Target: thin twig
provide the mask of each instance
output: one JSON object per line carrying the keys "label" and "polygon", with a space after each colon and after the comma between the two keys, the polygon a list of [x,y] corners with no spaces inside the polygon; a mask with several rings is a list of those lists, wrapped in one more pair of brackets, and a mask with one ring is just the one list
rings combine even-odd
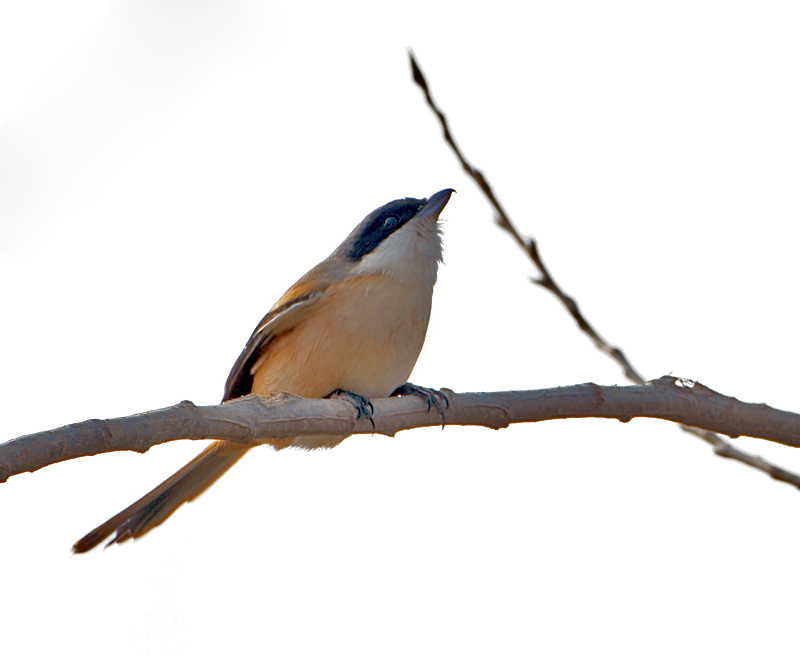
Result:
{"label": "thin twig", "polygon": [[[472,165],[465,157],[454,139],[446,116],[433,100],[428,83],[413,53],[409,50],[409,56],[413,79],[423,92],[427,103],[437,117],[443,132],[443,137],[459,161],[464,171],[482,191],[496,212],[496,224],[508,233],[526,253],[540,274],[538,278],[531,278],[531,282],[546,289],[555,295],[573,318],[580,330],[588,336],[597,348],[617,362],[628,380],[640,385],[645,384],[645,378],[641,376],[620,348],[612,345],[602,337],[582,313],[577,302],[558,285],[543,261],[536,240],[532,237],[524,237],[517,229],[507,214],[481,171]],[[800,476],[774,465],[759,457],[740,450],[718,435],[685,425],[684,430],[702,439],[713,446],[715,455],[732,459],[764,472],[775,479],[792,485],[800,489]]]}

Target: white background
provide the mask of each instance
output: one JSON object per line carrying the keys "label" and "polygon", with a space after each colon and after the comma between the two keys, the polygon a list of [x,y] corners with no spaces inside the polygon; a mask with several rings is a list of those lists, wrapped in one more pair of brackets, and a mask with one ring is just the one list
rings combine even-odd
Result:
{"label": "white background", "polygon": [[[87,1],[4,3],[0,13],[0,390],[0,440],[87,419],[122,416],[179,402],[216,403],[230,367],[257,321],[290,284],[333,249],[366,213],[392,199],[458,189],[445,212],[446,251],[427,341],[412,381],[464,391],[540,388],[582,382],[625,384],[616,366],[593,348],[553,298],[527,281],[532,267],[493,223],[491,209],[458,168],[410,76],[405,48],[413,47],[467,155],[484,170],[522,232],[536,236],[551,270],[608,340],[621,345],[646,377],[681,374],[744,400],[798,410],[797,282],[800,151],[800,18],[793,2],[581,2],[403,2]],[[3,653],[546,654],[788,653],[797,648],[800,492],[710,453],[707,446],[664,422],[584,420],[520,426],[500,432],[453,428],[351,438],[331,452],[255,451],[208,492],[140,542],[71,557],[71,543],[187,462],[202,445],[187,443],[82,459],[13,478],[0,487],[2,587],[0,607]],[[790,449],[742,438],[736,444],[800,471],[800,456]]]}

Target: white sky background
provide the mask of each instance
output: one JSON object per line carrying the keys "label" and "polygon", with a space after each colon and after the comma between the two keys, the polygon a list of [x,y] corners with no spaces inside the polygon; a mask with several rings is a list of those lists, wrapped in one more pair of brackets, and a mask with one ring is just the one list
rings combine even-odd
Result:
{"label": "white sky background", "polygon": [[[366,213],[392,199],[458,189],[445,213],[446,249],[427,340],[412,381],[464,391],[522,389],[586,382],[625,384],[616,366],[594,349],[552,297],[527,282],[532,267],[492,222],[492,212],[440,140],[439,128],[410,79],[405,48],[413,47],[468,157],[483,170],[523,232],[535,235],[553,272],[607,339],[622,346],[646,377],[675,372],[745,400],[798,410],[797,288],[800,151],[800,11],[793,2],[545,2],[443,3],[383,3],[83,2],[4,3],[0,12],[0,265],[3,317],[0,327],[1,440],[86,419],[126,415],[179,402],[216,403],[230,367],[257,321],[288,286],[333,249]],[[712,454],[705,445],[663,422],[585,420],[521,426],[499,432],[460,428],[353,437],[331,452],[255,451],[204,495],[140,542],[71,557],[71,543],[184,465],[202,446],[190,442],[84,459],[13,478],[0,487],[3,652],[8,653],[273,653],[277,654],[542,653],[784,653],[796,647],[800,492]],[[743,438],[736,444],[800,472],[800,453]]]}

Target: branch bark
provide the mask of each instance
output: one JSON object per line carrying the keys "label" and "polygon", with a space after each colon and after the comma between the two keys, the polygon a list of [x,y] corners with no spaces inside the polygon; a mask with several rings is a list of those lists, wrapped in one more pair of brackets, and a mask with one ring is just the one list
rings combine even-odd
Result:
{"label": "branch bark", "polygon": [[[187,400],[170,407],[122,418],[91,420],[17,438],[0,445],[0,483],[12,476],[75,458],[122,450],[145,452],[154,445],[182,439],[222,439],[254,446],[269,438],[285,438],[305,434],[345,435],[376,432],[387,435],[418,427],[441,425],[441,416],[428,410],[424,400],[410,396],[374,400],[374,429],[368,419],[357,419],[353,405],[341,400],[306,399],[278,393],[266,399],[252,394],[221,405],[197,406]],[[735,437],[746,435],[800,448],[800,415],[759,404],[745,403],[716,392],[700,384],[668,375],[640,386],[600,386],[592,383],[540,390],[458,394],[444,390],[450,402],[446,415],[446,425],[469,425],[500,429],[516,423],[587,417],[616,419],[625,422],[637,417],[657,418]],[[769,464],[754,456],[762,465],[748,463],[772,475]],[[793,483],[800,488],[800,477]]]}

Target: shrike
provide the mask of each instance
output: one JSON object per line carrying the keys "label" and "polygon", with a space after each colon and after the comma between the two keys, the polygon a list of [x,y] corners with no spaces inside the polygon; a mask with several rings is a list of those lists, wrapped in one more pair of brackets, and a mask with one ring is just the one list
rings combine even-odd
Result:
{"label": "shrike", "polygon": [[[388,203],[369,214],[328,258],[321,262],[294,284],[278,301],[256,327],[228,377],[222,402],[252,393],[266,396],[277,391],[310,398],[325,398],[339,393],[352,401],[361,415],[370,415],[369,397],[384,397],[398,393],[424,394],[431,405],[430,391],[406,383],[423,346],[430,315],[433,289],[442,257],[442,242],[438,218],[454,191],[446,188],[427,199],[405,198]],[[115,532],[108,545],[140,537],[167,519],[178,507],[200,495],[252,448],[219,439],[159,486],[78,541],[72,549],[77,553],[87,552]],[[269,440],[277,450],[291,446],[310,449],[334,447],[343,440],[342,436],[314,436]]]}

